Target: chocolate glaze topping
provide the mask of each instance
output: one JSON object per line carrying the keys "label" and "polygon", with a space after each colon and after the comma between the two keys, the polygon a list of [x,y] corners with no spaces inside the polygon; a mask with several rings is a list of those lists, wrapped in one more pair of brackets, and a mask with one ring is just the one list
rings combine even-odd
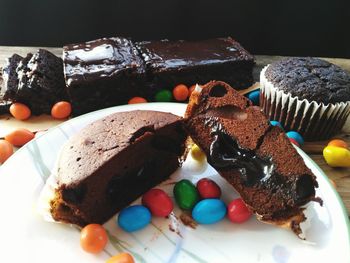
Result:
{"label": "chocolate glaze topping", "polygon": [[160,71],[168,69],[176,69],[197,66],[203,66],[213,64],[218,64],[240,60],[253,61],[253,56],[246,52],[239,43],[238,43],[231,38],[215,38],[217,39],[212,39],[197,41],[185,41],[181,40],[175,41],[164,40],[156,41],[146,41],[137,43],[137,46],[140,50],[148,68],[151,68],[155,71]]}
{"label": "chocolate glaze topping", "polygon": [[125,38],[113,37],[111,38],[104,38],[88,42],[77,44],[72,44],[64,46],[63,57],[64,62],[66,83],[69,86],[78,82],[91,81],[95,80],[99,78],[109,77],[113,75],[142,73],[144,72],[143,62],[139,55],[137,50],[132,42]]}

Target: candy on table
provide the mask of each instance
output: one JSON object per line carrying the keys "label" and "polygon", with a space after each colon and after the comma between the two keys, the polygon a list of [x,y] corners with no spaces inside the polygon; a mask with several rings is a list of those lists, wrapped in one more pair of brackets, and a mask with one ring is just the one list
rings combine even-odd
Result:
{"label": "candy on table", "polygon": [[193,144],[191,148],[191,152],[190,152],[193,159],[200,162],[205,160],[206,157],[204,153],[200,148],[198,145],[194,144]]}
{"label": "candy on table", "polygon": [[13,153],[13,145],[7,141],[5,140],[0,140],[0,164],[3,164]]}
{"label": "candy on table", "polygon": [[173,208],[173,203],[168,194],[163,191],[163,190],[154,188],[150,190],[143,195],[142,200],[142,204],[149,209],[153,216],[165,217],[169,215],[172,212]]}
{"label": "candy on table", "polygon": [[333,146],[345,148],[348,148],[348,146],[347,142],[343,141],[345,140],[338,139],[335,139],[331,140],[328,144],[328,146]]}
{"label": "candy on table", "polygon": [[141,97],[135,97],[131,98],[128,102],[128,104],[134,104],[143,103],[147,103],[147,100],[145,98]]}
{"label": "candy on table", "polygon": [[250,210],[247,207],[241,198],[237,198],[230,202],[227,209],[227,214],[230,221],[236,223],[242,223],[246,221],[250,218],[252,214]]}
{"label": "candy on table", "polygon": [[148,208],[142,205],[134,205],[123,209],[119,214],[117,220],[118,225],[125,231],[127,232],[131,232],[139,230],[145,227],[150,223],[151,219],[151,213]]}
{"label": "candy on table", "polygon": [[271,120],[270,123],[272,126],[277,126],[283,129],[284,129],[280,122],[273,120]]}
{"label": "candy on table", "polygon": [[61,101],[54,104],[51,109],[51,116],[56,119],[64,119],[70,116],[70,115],[72,111],[71,103],[66,101]]}
{"label": "candy on table", "polygon": [[288,138],[290,142],[299,147],[300,147],[299,143],[294,139],[292,138]]}
{"label": "candy on table", "polygon": [[326,146],[323,150],[323,155],[325,160],[329,166],[334,167],[350,167],[350,151],[347,149],[342,147],[332,146]]}
{"label": "candy on table", "polygon": [[247,97],[252,101],[254,105],[259,105],[260,90],[255,90],[247,94]]}
{"label": "candy on table", "polygon": [[155,97],[155,101],[160,102],[171,102],[172,100],[172,95],[171,91],[167,90],[163,89],[165,90],[161,90],[156,93]]}
{"label": "candy on table", "polygon": [[297,141],[299,145],[303,145],[304,144],[304,140],[303,138],[298,132],[294,131],[290,131],[285,134],[288,136],[286,137],[291,138]]}
{"label": "candy on table", "polygon": [[102,251],[106,245],[108,241],[108,237],[106,231],[101,225],[97,224],[90,224],[86,226],[81,230],[80,240],[80,244],[83,250],[89,253],[97,254],[98,253]]}
{"label": "candy on table", "polygon": [[212,224],[217,222],[221,220],[225,217],[227,211],[225,203],[222,200],[218,199],[204,199],[200,201],[194,206],[194,207],[192,211],[192,216],[194,220],[200,224]]}
{"label": "candy on table", "polygon": [[14,103],[10,106],[9,110],[12,116],[16,119],[20,120],[24,120],[28,119],[31,115],[31,111],[29,107],[24,104],[20,103]]}
{"label": "candy on table", "polygon": [[182,180],[176,183],[173,190],[174,195],[176,202],[181,209],[187,210],[191,210],[199,200],[199,196],[198,192],[196,188],[190,181],[186,179],[182,179]]}
{"label": "candy on table", "polygon": [[189,90],[187,86],[183,84],[178,84],[173,90],[173,97],[178,101],[183,101],[187,100],[187,99],[189,95]]}
{"label": "candy on table", "polygon": [[22,128],[21,128],[13,131],[5,136],[5,140],[17,147],[23,146],[23,145],[27,143],[35,137],[34,133],[26,129]]}
{"label": "candy on table", "polygon": [[105,262],[107,263],[133,263],[135,262],[133,258],[129,253],[124,252],[119,254],[118,254],[110,258]]}
{"label": "candy on table", "polygon": [[206,178],[201,178],[197,183],[197,187],[200,197],[204,199],[213,198],[220,198],[221,194],[221,190],[219,186],[213,180]]}

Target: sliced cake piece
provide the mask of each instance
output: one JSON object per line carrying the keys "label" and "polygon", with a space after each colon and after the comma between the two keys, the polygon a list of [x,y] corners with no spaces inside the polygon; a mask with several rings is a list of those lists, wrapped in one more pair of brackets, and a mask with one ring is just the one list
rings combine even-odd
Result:
{"label": "sliced cake piece", "polygon": [[14,54],[6,60],[6,63],[3,69],[2,78],[3,76],[3,83],[1,92],[1,96],[3,100],[10,100],[14,98],[17,92],[18,84],[18,78],[16,70],[20,61],[24,58],[18,54]]}
{"label": "sliced cake piece", "polygon": [[261,108],[255,106],[245,97],[241,95],[227,84],[219,81],[213,81],[206,84],[203,89],[197,88],[191,97],[186,112],[185,119],[186,127],[193,141],[201,147],[206,154],[208,161],[238,192],[247,205],[262,221],[289,227],[297,234],[301,233],[300,225],[305,219],[302,206],[312,200],[321,202],[321,200],[315,197],[315,189],[318,185],[315,177],[311,171],[289,141],[282,129],[270,125]]}
{"label": "sliced cake piece", "polygon": [[55,220],[82,226],[91,223],[104,223],[113,215],[136,199],[145,192],[169,177],[179,166],[179,159],[184,152],[186,135],[183,126],[182,118],[169,113],[150,111],[133,111],[113,114],[89,125],[74,136],[66,143],[61,152],[56,173],[57,186],[51,203],[51,215]]}

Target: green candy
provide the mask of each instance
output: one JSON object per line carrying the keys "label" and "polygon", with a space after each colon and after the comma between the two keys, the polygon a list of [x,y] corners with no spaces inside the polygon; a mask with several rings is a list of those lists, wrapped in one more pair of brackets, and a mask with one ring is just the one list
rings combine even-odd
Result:
{"label": "green candy", "polygon": [[199,200],[199,194],[196,188],[189,180],[183,179],[175,184],[173,191],[176,202],[181,209],[187,210],[191,210],[196,204]]}
{"label": "green candy", "polygon": [[159,102],[171,102],[172,100],[172,95],[171,91],[167,90],[160,90],[160,91],[156,93],[155,98],[156,101]]}

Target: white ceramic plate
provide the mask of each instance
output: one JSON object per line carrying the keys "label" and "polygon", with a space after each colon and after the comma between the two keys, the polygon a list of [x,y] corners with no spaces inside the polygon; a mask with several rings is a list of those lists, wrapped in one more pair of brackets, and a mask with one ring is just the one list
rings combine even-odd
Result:
{"label": "white ceramic plate", "polygon": [[[110,240],[104,251],[98,255],[91,255],[81,250],[79,242],[79,231],[74,227],[68,225],[45,222],[37,212],[36,206],[39,194],[54,164],[61,146],[73,134],[89,123],[114,112],[141,109],[165,111],[180,115],[184,113],[185,105],[173,103],[151,103],[116,107],[94,112],[68,121],[50,130],[45,134],[34,140],[18,151],[0,168],[0,201],[1,245],[0,262],[103,262],[111,256],[122,251],[127,251],[133,254],[137,262],[257,262],[276,262],[280,263],[309,261],[316,262],[350,262],[349,224],[345,208],[340,198],[322,171],[305,153],[298,149],[301,156],[317,177],[320,186],[316,193],[324,200],[323,208],[316,203],[312,203],[305,209],[308,216],[306,234],[307,241],[300,240],[291,231],[261,223],[253,217],[243,224],[232,224],[226,219],[214,225],[199,226],[195,229],[185,226],[174,218],[152,218],[152,223],[144,229],[131,234],[123,232],[115,223],[115,217],[105,224],[110,234]],[[159,185],[172,195],[173,182],[185,177],[195,182],[204,177],[210,177],[220,185],[223,191],[223,199],[226,203],[237,196],[233,189],[218,176],[214,169],[207,165],[199,165],[189,157],[181,169],[177,170],[168,181]],[[182,211],[175,209],[175,213],[178,217]],[[178,231],[170,231],[171,226]],[[140,203],[139,199],[134,203]]]}

